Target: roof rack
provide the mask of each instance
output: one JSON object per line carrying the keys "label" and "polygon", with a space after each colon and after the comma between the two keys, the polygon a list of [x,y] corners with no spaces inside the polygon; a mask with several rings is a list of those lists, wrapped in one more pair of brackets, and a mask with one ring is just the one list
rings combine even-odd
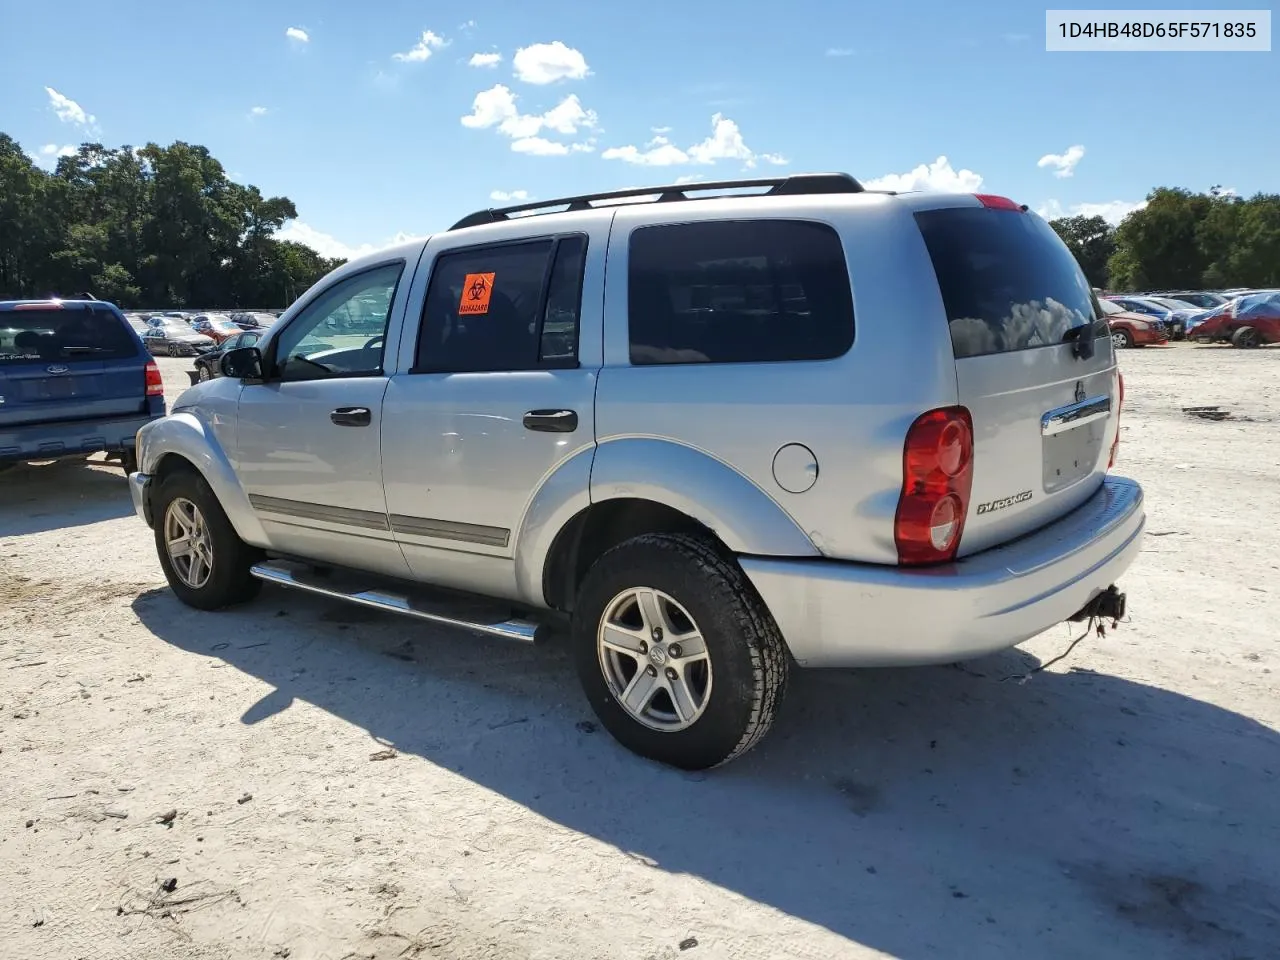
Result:
{"label": "roof rack", "polygon": [[464,217],[449,229],[454,230],[511,220],[513,214],[531,215],[538,210],[546,214],[596,209],[597,202],[654,196],[654,203],[709,198],[703,195],[713,191],[725,191],[755,188],[769,188],[762,193],[747,196],[787,196],[864,193],[865,189],[858,181],[847,173],[809,173],[784,177],[698,182],[637,188],[532,202],[506,207],[481,210]]}

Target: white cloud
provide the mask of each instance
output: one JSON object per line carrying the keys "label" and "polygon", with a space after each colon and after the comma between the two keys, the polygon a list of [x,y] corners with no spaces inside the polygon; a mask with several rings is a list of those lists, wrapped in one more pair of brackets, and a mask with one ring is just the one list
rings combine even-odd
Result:
{"label": "white cloud", "polygon": [[1115,225],[1120,223],[1129,213],[1145,208],[1147,201],[1125,201],[1119,200],[1097,203],[1078,203],[1065,209],[1057,199],[1051,199],[1042,204],[1036,211],[1040,216],[1050,220],[1070,216],[1100,216],[1109,223]]}
{"label": "white cloud", "polygon": [[381,244],[364,243],[357,245],[350,245],[301,221],[294,220],[288,223],[275,234],[276,238],[304,244],[326,258],[354,259],[387,247],[414,240],[426,239],[424,236],[400,232]]}
{"label": "white cloud", "polygon": [[514,152],[540,156],[560,156],[567,155],[570,151],[568,146],[562,143],[535,136],[528,136],[514,140],[510,147]]}
{"label": "white cloud", "polygon": [[253,106],[250,111],[250,117],[260,117],[266,115],[268,112],[268,108],[261,106]]}
{"label": "white cloud", "polygon": [[539,85],[549,84],[564,79],[582,79],[589,74],[588,65],[582,53],[558,40],[551,43],[541,43],[518,49],[513,58],[513,67],[516,78],[524,82]]}
{"label": "white cloud", "polygon": [[407,51],[394,53],[391,58],[399,62],[423,62],[430,58],[433,52],[446,46],[448,42],[442,37],[428,30],[423,32],[417,43]]}
{"label": "white cloud", "polygon": [[75,101],[65,96],[54,89],[46,86],[45,90],[49,98],[51,108],[60,121],[72,124],[90,132],[96,132],[97,124],[96,117],[88,113]]}
{"label": "white cloud", "polygon": [[60,157],[76,155],[77,147],[73,145],[58,146],[57,144],[52,143],[42,146],[38,151],[27,153],[38,166],[52,169]]}
{"label": "white cloud", "polygon": [[1054,168],[1054,176],[1061,178],[1072,177],[1075,168],[1085,154],[1085,147],[1081,145],[1072,145],[1062,154],[1050,154],[1043,156],[1036,165],[1041,169],[1050,167]]}
{"label": "white cloud", "polygon": [[528,190],[515,190],[511,191],[493,190],[490,195],[490,199],[497,202],[512,202],[519,203],[530,199]]}
{"label": "white cloud", "polygon": [[668,134],[672,131],[673,128],[669,126],[662,126],[660,127],[652,127],[651,132],[656,135],[661,136]]}
{"label": "white cloud", "polygon": [[537,135],[544,130],[570,135],[586,129],[592,129],[599,123],[596,112],[584,108],[576,95],[569,95],[543,114],[522,114],[517,106],[515,94],[502,83],[475,95],[471,114],[461,118],[461,124],[473,129],[485,129],[495,127],[501,133],[513,139],[512,149],[517,152],[541,155],[564,155],[570,152],[588,152],[594,148],[594,143],[568,145],[548,140]]}
{"label": "white cloud", "polygon": [[671,166],[687,164],[691,160],[687,153],[669,142],[665,138],[659,137],[652,141],[642,150],[633,145],[610,148],[603,151],[601,157],[606,160],[618,159],[631,164],[654,166]]}
{"label": "white cloud", "polygon": [[869,190],[884,190],[900,192],[918,191],[931,192],[977,192],[983,183],[982,176],[967,169],[956,171],[946,156],[939,156],[933,163],[920,165],[907,173],[891,174],[865,181],[864,186]]}
{"label": "white cloud", "polygon": [[503,60],[502,53],[474,53],[468,62],[471,67],[486,68],[495,67]]}
{"label": "white cloud", "polygon": [[853,55],[855,51],[850,48],[828,48],[825,52],[825,56],[829,57],[838,58],[848,57]]}
{"label": "white cloud", "polygon": [[290,26],[285,32],[287,38],[302,43],[308,43],[310,39],[308,32],[298,27]]}
{"label": "white cloud", "polygon": [[[778,165],[784,165],[790,161],[777,153],[757,154],[746,145],[737,123],[717,112],[711,119],[712,133],[706,139],[685,149],[678,147],[662,134],[654,137],[643,149],[632,145],[609,148],[602,153],[602,159],[616,159],[628,163],[651,166],[672,166],[693,163],[709,165],[721,160],[741,160],[748,167],[754,167],[759,160]],[[668,128],[653,128],[665,132]]]}

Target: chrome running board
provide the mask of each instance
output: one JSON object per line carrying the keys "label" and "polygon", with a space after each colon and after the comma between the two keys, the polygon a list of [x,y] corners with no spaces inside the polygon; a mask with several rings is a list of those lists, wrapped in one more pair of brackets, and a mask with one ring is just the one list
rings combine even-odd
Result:
{"label": "chrome running board", "polygon": [[376,577],[348,571],[330,574],[305,564],[283,560],[269,560],[253,566],[250,571],[253,576],[266,582],[297,589],[367,607],[425,620],[437,624],[469,630],[492,636],[533,644],[541,642],[549,629],[547,625],[516,618],[487,617],[473,618],[445,612],[451,606],[457,607],[459,602],[421,596],[407,583],[403,592],[372,586]]}

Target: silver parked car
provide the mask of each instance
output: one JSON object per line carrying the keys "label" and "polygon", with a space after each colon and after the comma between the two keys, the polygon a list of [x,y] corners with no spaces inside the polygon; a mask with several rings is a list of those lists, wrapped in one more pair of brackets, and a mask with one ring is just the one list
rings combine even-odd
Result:
{"label": "silver parked car", "polygon": [[147,323],[147,327],[141,335],[143,342],[153,355],[165,355],[173,357],[197,355],[216,346],[217,342],[213,337],[195,331],[186,320],[165,317],[152,317]]}
{"label": "silver parked car", "polygon": [[[1112,473],[1124,385],[1092,292],[1070,253],[1041,217],[1000,196],[871,193],[847,175],[803,175],[779,179],[658,187],[477,212],[445,232],[352,261],[322,279],[284,314],[257,346],[225,354],[220,377],[190,388],[168,417],[141,430],[131,487],[138,514],[154,528],[160,562],[177,597],[207,610],[250,599],[264,580],[521,641],[540,639],[548,615],[568,615],[579,676],[591,706],[614,737],[640,754],[685,768],[710,768],[755,745],[774,721],[790,667],[870,667],[953,662],[1008,648],[1063,621],[1122,616],[1125,596],[1114,585],[1139,552],[1145,520],[1141,487]],[[490,618],[452,606],[414,584],[489,596],[501,606]]]}

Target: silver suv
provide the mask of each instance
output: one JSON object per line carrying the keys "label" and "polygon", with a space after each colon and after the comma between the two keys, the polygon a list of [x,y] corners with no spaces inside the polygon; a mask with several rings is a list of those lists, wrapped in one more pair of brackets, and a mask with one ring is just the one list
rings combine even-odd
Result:
{"label": "silver suv", "polygon": [[[248,600],[265,580],[520,641],[540,639],[550,618],[567,617],[581,684],[601,723],[632,751],[687,769],[711,767],[740,755],[763,737],[779,709],[789,667],[866,667],[953,662],[1013,646],[1064,620],[1121,616],[1125,599],[1113,584],[1139,551],[1145,520],[1140,486],[1108,474],[1116,454],[1123,385],[1093,293],[1069,252],[1041,217],[1000,196],[873,193],[842,173],[624,191],[479,212],[439,234],[349,262],[317,283],[253,346],[222,358],[223,377],[193,386],[166,417],[139,432],[140,469],[130,483],[137,511],[154,529],[160,561],[177,597],[204,610]],[[496,601],[493,617],[477,614],[476,595]]]}

